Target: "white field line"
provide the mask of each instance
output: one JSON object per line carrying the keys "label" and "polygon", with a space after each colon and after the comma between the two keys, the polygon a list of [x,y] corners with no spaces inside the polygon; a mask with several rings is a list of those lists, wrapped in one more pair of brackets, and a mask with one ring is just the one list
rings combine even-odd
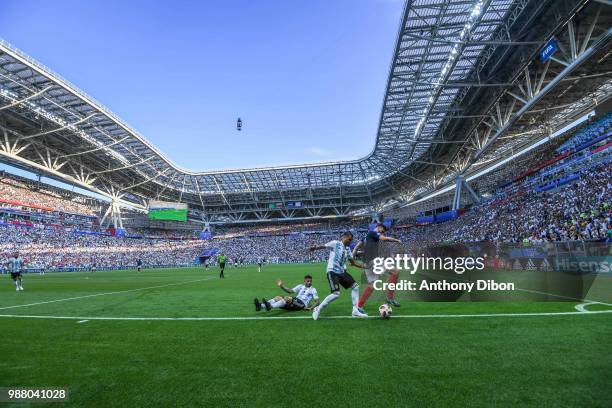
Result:
{"label": "white field line", "polygon": [[[541,294],[564,299],[573,300],[581,302],[586,302],[589,304],[599,304],[612,307],[612,304],[583,298],[567,297],[569,296],[555,294],[551,293],[534,290],[519,288],[514,289],[520,291],[531,293]],[[441,275],[429,272],[429,275],[441,277],[446,277]],[[468,282],[469,280],[458,277],[456,278],[464,282]]]}
{"label": "white field line", "polygon": [[[20,318],[41,319],[74,320],[86,321],[91,320],[120,321],[238,321],[261,320],[309,320],[312,316],[281,316],[265,317],[261,316],[243,317],[94,317],[72,316],[18,315],[0,314],[0,318]],[[612,304],[584,299],[587,303],[580,304],[575,306],[577,311],[567,312],[542,312],[506,313],[460,314],[395,315],[394,318],[402,318],[406,319],[417,318],[461,318],[484,317],[517,317],[540,316],[557,316],[603,314],[612,313],[612,310],[589,311],[584,307],[593,304],[600,304],[612,307]],[[215,277],[208,277],[202,279],[134,289],[88,295],[20,305],[9,306],[0,308],[2,310],[73,300],[152,289],[181,285],[213,279]],[[569,299],[580,300],[550,293],[521,289],[517,290],[544,294]],[[354,319],[354,316],[330,316],[323,319]],[[378,318],[378,316],[369,316],[368,318]]]}
{"label": "white field line", "polygon": [[18,308],[47,304],[81,299],[103,296],[116,294],[127,293],[145,290],[161,288],[173,286],[183,285],[213,279],[213,277],[207,277],[207,278],[175,283],[153,286],[148,287],[125,290],[94,294],[60,299],[39,302],[27,304],[9,306],[5,307],[0,307],[0,310],[4,310]]}
{"label": "white field line", "polygon": [[[276,320],[311,320],[312,316],[283,316],[265,317],[261,316],[253,317],[94,317],[72,316],[55,316],[33,315],[0,315],[0,318],[18,318],[41,319],[72,320],[86,320],[117,321],[231,321]],[[468,318],[491,317],[526,317],[549,316],[580,316],[612,313],[612,310],[600,310],[598,311],[588,311],[582,312],[578,311],[564,312],[537,312],[515,313],[497,313],[475,314],[454,314],[400,315],[394,315],[392,319],[441,318]],[[333,316],[323,317],[319,318],[324,320],[331,319],[365,319],[349,316]],[[380,319],[378,316],[368,316],[369,319],[375,318]]]}
{"label": "white field line", "polygon": [[608,304],[597,302],[596,302],[590,301],[592,302],[588,302],[575,305],[575,309],[580,312],[585,313],[591,313],[594,311],[589,311],[587,308],[587,306],[598,304],[608,305]]}
{"label": "white field line", "polygon": [[599,304],[612,307],[612,304],[602,302],[593,300],[591,300],[584,298],[583,299],[561,295],[554,294],[535,290],[532,290],[517,288],[517,290],[533,293],[541,294],[565,299],[578,301],[587,302],[587,304]]}

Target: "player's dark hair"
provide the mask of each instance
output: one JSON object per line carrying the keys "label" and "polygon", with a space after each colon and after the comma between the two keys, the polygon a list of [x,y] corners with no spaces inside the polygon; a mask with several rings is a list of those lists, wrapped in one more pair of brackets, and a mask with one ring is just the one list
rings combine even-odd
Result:
{"label": "player's dark hair", "polygon": [[307,275],[303,278],[306,279],[311,279],[312,280],[313,279],[311,275]]}
{"label": "player's dark hair", "polygon": [[346,231],[342,233],[342,237],[351,237],[352,239],[353,235],[352,232],[348,231]]}

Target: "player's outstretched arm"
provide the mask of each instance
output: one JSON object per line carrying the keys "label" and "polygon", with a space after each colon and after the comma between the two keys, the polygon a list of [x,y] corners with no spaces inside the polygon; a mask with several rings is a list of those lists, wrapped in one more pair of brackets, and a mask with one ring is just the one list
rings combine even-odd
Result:
{"label": "player's outstretched arm", "polygon": [[293,294],[294,292],[293,290],[289,288],[284,285],[282,280],[280,279],[278,279],[277,282],[277,286],[287,293]]}
{"label": "player's outstretched arm", "polygon": [[353,249],[352,254],[354,258],[363,245],[363,241],[359,241]]}
{"label": "player's outstretched arm", "polygon": [[364,268],[363,265],[364,264],[357,263],[354,259],[350,259],[349,261],[352,266],[362,269]]}
{"label": "player's outstretched arm", "polygon": [[401,241],[399,239],[382,235],[379,238],[380,240],[385,241],[401,243]]}
{"label": "player's outstretched arm", "polygon": [[317,245],[319,246],[312,246],[308,249],[311,251],[314,251],[319,250],[326,249],[326,246],[322,245]]}

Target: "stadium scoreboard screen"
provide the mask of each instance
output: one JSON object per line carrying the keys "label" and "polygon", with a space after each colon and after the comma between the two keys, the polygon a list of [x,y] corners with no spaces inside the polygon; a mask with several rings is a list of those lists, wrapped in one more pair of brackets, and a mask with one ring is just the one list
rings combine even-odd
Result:
{"label": "stadium scoreboard screen", "polygon": [[286,206],[288,208],[301,208],[302,206],[302,202],[300,201],[289,201],[285,203],[282,202],[278,202],[268,203],[268,208],[271,209],[282,208]]}
{"label": "stadium scoreboard screen", "polygon": [[155,220],[186,221],[187,221],[187,216],[188,208],[187,204],[182,203],[158,201],[150,201],[148,215],[150,219]]}

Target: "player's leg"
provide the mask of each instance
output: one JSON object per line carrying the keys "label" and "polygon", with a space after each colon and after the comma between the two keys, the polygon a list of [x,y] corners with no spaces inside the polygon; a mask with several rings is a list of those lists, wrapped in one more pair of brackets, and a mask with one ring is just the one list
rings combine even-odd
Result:
{"label": "player's leg", "polygon": [[270,311],[272,308],[270,303],[266,298],[262,298],[262,306],[265,307],[266,311]]}
{"label": "player's leg", "polygon": [[16,291],[21,291],[23,290],[22,283],[21,273],[20,272],[16,272],[14,278],[14,282],[16,287]]}
{"label": "player's leg", "polygon": [[[394,294],[395,290],[393,289],[388,289],[386,295],[387,303],[392,306],[396,307],[400,307],[401,305],[399,302],[394,299]],[[399,271],[397,270],[392,270],[388,279],[388,283],[391,283],[396,284],[398,280],[399,276]]]}
{"label": "player's leg", "polygon": [[17,274],[12,272],[11,273],[11,278],[13,281],[15,285],[16,289],[16,291],[19,291],[19,283],[17,279]]}
{"label": "player's leg", "polygon": [[373,284],[372,283],[368,283],[361,295],[358,301],[357,307],[360,309],[363,309],[367,301],[374,290]]}
{"label": "player's leg", "polygon": [[363,309],[367,301],[374,290],[373,283],[379,279],[379,275],[375,274],[373,271],[372,265],[369,262],[364,265],[364,271],[368,284],[363,291],[358,301],[357,307],[361,313],[365,313],[364,309]]}
{"label": "player's leg", "polygon": [[360,309],[358,305],[359,301],[359,285],[355,282],[351,288],[351,294],[353,307],[352,310],[352,316],[357,317],[368,317],[367,313],[362,309]]}
{"label": "player's leg", "polygon": [[278,302],[283,300],[282,296],[277,296],[268,301],[264,297],[260,302],[258,298],[254,298],[255,311],[259,311],[263,309],[261,308],[264,308],[268,311],[275,307],[281,307],[285,304],[282,305]]}
{"label": "player's leg", "polygon": [[317,320],[321,311],[340,296],[340,285],[338,277],[339,275],[332,272],[328,272],[327,275],[328,282],[330,286],[331,294],[329,295],[316,307],[313,310],[312,316],[314,320]]}
{"label": "player's leg", "polygon": [[262,298],[262,302],[260,304],[260,309],[264,308],[268,311],[269,311],[274,308],[281,308],[285,306],[286,302],[282,296],[275,296],[275,297],[269,300]]}
{"label": "player's leg", "polygon": [[343,274],[339,275],[339,282],[341,286],[347,290],[351,290],[352,308],[352,316],[357,317],[367,317],[367,314],[363,312],[358,309],[359,295],[359,285],[349,273],[345,271]]}
{"label": "player's leg", "polygon": [[290,297],[287,297],[278,296],[268,302],[270,304],[270,308],[272,309],[279,308],[283,308],[285,307],[293,301]]}

